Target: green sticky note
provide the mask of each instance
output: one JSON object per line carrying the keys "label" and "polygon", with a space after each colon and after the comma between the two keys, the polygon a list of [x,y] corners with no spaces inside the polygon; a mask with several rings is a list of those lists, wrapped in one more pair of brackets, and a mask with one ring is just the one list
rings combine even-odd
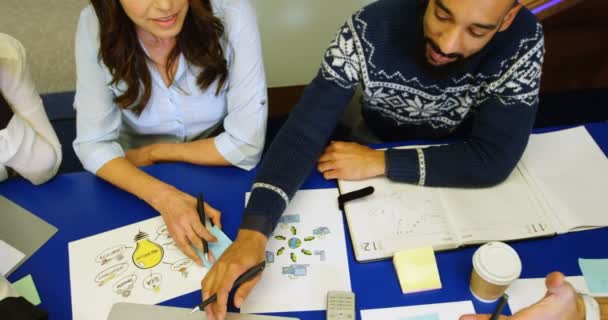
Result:
{"label": "green sticky note", "polygon": [[579,265],[580,267],[588,287],[591,293],[608,293],[608,259],[579,259]]}
{"label": "green sticky note", "polygon": [[32,277],[33,276],[29,275],[12,284],[16,292],[27,300],[34,305],[37,306],[41,303],[41,300],[38,293]]}

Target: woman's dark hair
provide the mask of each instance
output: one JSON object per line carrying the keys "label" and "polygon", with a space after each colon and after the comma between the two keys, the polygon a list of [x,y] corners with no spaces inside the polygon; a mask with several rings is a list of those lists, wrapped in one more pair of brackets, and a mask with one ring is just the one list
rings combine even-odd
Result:
{"label": "woman's dark hair", "polygon": [[[151,94],[151,75],[147,65],[148,58],[140,44],[134,23],[127,15],[118,0],[91,0],[100,23],[100,43],[99,58],[108,68],[112,76],[111,85],[117,85],[121,80],[126,83],[128,89],[121,95],[116,97],[114,101],[122,108],[129,108],[136,113],[141,113],[149,101]],[[216,94],[220,92],[228,76],[227,65],[223,50],[220,44],[220,40],[224,33],[224,25],[213,13],[210,0],[189,0],[189,8],[181,31],[177,37],[177,44],[170,54],[167,63],[166,70],[171,70],[181,53],[190,64],[200,67],[203,71],[197,76],[197,84],[201,90],[206,90],[217,78],[219,81]]]}

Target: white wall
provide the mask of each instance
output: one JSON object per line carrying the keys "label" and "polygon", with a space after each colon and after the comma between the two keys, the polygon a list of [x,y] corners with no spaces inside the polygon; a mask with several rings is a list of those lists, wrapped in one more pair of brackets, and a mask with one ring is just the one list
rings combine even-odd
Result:
{"label": "white wall", "polygon": [[325,50],[334,37],[340,26],[357,10],[374,0],[251,0],[256,6],[260,31],[262,37],[265,65],[269,86],[274,87],[306,84],[310,82],[319,69]]}
{"label": "white wall", "polygon": [[[347,17],[361,7],[374,0],[251,0],[257,9],[260,28],[263,40],[264,58],[269,86],[272,87],[307,84],[317,72],[325,49]],[[26,48],[32,67],[32,73],[39,91],[43,93],[74,90],[75,81],[74,50],[74,35],[79,13],[89,1],[85,0],[0,0],[0,32],[7,33],[20,40]]]}
{"label": "white wall", "polygon": [[9,34],[22,42],[27,52],[31,67],[31,72],[40,93],[74,90],[75,82],[74,49],[74,36],[79,13],[89,1],[85,0],[0,0],[0,32]]}

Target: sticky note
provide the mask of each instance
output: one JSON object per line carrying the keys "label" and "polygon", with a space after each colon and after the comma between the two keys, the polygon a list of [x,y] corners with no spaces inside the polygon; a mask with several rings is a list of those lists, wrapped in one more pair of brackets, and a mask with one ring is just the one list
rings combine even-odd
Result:
{"label": "sticky note", "polygon": [[33,276],[29,275],[12,284],[12,285],[17,293],[31,303],[36,306],[40,304],[41,300],[38,293],[32,277]]}
{"label": "sticky note", "polygon": [[[214,235],[219,240],[214,243],[209,242],[209,249],[213,254],[216,261],[232,243],[232,242],[223,231],[216,226],[214,226],[209,232]],[[205,267],[211,268],[212,264],[207,261],[202,252],[197,249],[196,251],[201,258],[204,263]]]}
{"label": "sticky note", "polygon": [[439,289],[442,287],[435,257],[433,247],[423,247],[420,248],[402,251],[395,254],[393,258],[393,262],[397,273],[403,294]]}
{"label": "sticky note", "polygon": [[579,259],[579,265],[589,289],[590,293],[608,293],[608,259]]}

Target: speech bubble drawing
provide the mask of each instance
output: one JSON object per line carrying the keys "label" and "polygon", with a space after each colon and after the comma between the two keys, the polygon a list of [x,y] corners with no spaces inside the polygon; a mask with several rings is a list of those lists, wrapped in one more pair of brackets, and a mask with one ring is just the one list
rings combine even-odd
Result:
{"label": "speech bubble drawing", "polygon": [[121,261],[124,259],[125,255],[125,251],[128,247],[124,245],[120,245],[105,250],[95,258],[95,262],[100,263],[101,263],[102,266],[112,261],[113,260]]}
{"label": "speech bubble drawing", "polygon": [[153,273],[146,277],[143,281],[143,287],[148,290],[156,292],[160,292],[160,288],[162,281],[162,275],[158,273]]}
{"label": "speech bubble drawing", "polygon": [[174,271],[180,271],[189,267],[193,264],[193,261],[191,259],[187,258],[186,259],[180,260],[172,264],[170,268]]}
{"label": "speech bubble drawing", "polygon": [[122,264],[115,265],[106,269],[98,274],[95,279],[95,282],[99,285],[97,286],[102,286],[109,282],[110,281],[116,278],[128,270],[129,266],[127,263],[120,263]]}
{"label": "speech bubble drawing", "polygon": [[171,265],[170,269],[174,271],[179,271],[184,278],[188,278],[188,269],[193,263],[192,259],[187,258],[178,261],[172,264]]}
{"label": "speech bubble drawing", "polygon": [[121,279],[114,285],[113,289],[117,294],[121,295],[126,298],[130,296],[132,290],[133,290],[135,283],[137,280],[137,276],[133,274],[134,275],[127,276]]}

